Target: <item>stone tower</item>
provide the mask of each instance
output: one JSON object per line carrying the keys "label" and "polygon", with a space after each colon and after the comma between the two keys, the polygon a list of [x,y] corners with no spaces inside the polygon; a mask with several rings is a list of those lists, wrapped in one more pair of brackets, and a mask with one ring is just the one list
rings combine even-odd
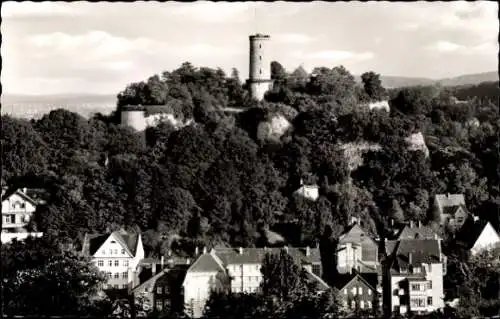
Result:
{"label": "stone tower", "polygon": [[250,44],[249,57],[249,78],[247,82],[251,97],[260,101],[263,99],[265,92],[272,88],[272,83],[270,71],[269,49],[269,44],[270,36],[261,34],[249,35]]}
{"label": "stone tower", "polygon": [[129,126],[133,128],[137,131],[142,131],[146,129],[145,108],[139,105],[126,105],[128,106],[123,106],[119,108],[120,114],[120,120],[121,124]]}

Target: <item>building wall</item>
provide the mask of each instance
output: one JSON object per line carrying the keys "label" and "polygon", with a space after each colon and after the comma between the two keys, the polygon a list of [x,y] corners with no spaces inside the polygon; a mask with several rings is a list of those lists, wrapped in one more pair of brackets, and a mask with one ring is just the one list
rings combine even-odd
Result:
{"label": "building wall", "polygon": [[135,256],[130,255],[124,247],[111,235],[93,256],[93,261],[99,270],[110,276],[104,288],[113,288],[126,289],[133,285],[134,277],[133,271],[136,270],[139,261],[144,258],[144,252],[141,237],[138,240],[138,245]]}
{"label": "building wall", "polygon": [[346,244],[339,245],[337,249],[343,249],[337,252],[337,268],[340,273],[346,273],[351,272],[353,268],[357,269],[359,259],[362,260],[362,247],[359,245],[354,245],[351,243],[344,243]]}
{"label": "building wall", "polygon": [[490,223],[488,223],[485,227],[473,246],[470,252],[474,255],[478,253],[483,250],[490,248],[496,245],[500,244],[500,237],[499,235],[494,229]]}
{"label": "building wall", "polygon": [[[358,279],[351,282],[340,290],[340,296],[343,300],[344,306],[347,309],[352,310],[356,309],[356,303],[359,309],[372,309],[374,305],[373,304],[376,292],[371,289],[363,282]],[[379,298],[379,302],[382,302],[381,298]]]}
{"label": "building wall", "polygon": [[10,228],[18,228],[25,227],[28,223],[36,209],[34,205],[19,195],[15,193],[9,197],[2,202],[2,230],[6,230]]}
{"label": "building wall", "polygon": [[144,111],[136,110],[123,110],[120,112],[121,120],[121,124],[130,126],[131,127],[138,131],[142,131],[146,129],[146,122],[145,115]]}
{"label": "building wall", "polygon": [[188,272],[183,284],[184,292],[184,298],[186,313],[194,318],[199,318],[202,316],[205,304],[209,297],[212,291],[223,291],[228,288],[224,283],[224,279],[220,276],[226,276],[221,273],[213,272]]}
{"label": "building wall", "polygon": [[[407,279],[408,277],[404,275],[396,275],[391,276],[391,284],[392,310],[403,314],[410,310],[420,312],[431,312],[444,307],[443,272],[443,263],[436,263],[434,264],[424,264],[426,275],[421,281],[412,281],[408,283]],[[411,301],[415,299],[425,300],[424,305],[416,306],[414,302]],[[413,289],[412,285],[417,284],[419,285],[419,289]],[[429,297],[433,299],[429,305]]]}
{"label": "building wall", "polygon": [[262,280],[262,274],[260,270],[261,265],[256,263],[257,264],[229,264],[227,267],[229,274],[231,278],[231,291],[236,293],[243,292],[250,293],[257,292],[258,289]]}

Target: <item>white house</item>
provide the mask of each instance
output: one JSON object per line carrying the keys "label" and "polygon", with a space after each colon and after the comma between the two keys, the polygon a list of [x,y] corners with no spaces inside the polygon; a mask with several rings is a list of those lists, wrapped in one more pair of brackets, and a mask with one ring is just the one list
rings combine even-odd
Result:
{"label": "white house", "polygon": [[482,251],[488,250],[497,246],[500,245],[500,236],[496,230],[493,227],[490,222],[482,220],[476,219],[473,224],[469,228],[466,224],[462,230],[461,233],[457,235],[457,243],[463,246],[470,251],[473,256]]}
{"label": "white house", "polygon": [[37,202],[26,194],[26,189],[21,189],[9,194],[2,195],[2,232],[13,232],[17,229],[26,227],[36,209]]}
{"label": "white house", "polygon": [[[213,249],[207,253],[206,251],[198,258],[188,270],[183,285],[187,314],[195,318],[202,317],[204,306],[212,291],[222,291],[238,293],[242,292],[249,293],[257,292],[260,286],[262,279],[262,274],[260,270],[261,265],[266,253],[278,253],[281,248],[238,248],[229,248]],[[303,267],[308,273],[310,280],[317,283],[320,290],[329,287],[320,279],[321,273],[321,262],[318,248],[287,248],[283,248],[292,256],[295,261]]]}
{"label": "white house", "polygon": [[444,301],[443,278],[445,274],[446,258],[441,252],[440,240],[435,239],[406,239],[398,241],[387,241],[386,246],[389,253],[392,249],[390,276],[391,309],[395,312],[401,314],[405,314],[409,312],[418,313],[426,313],[435,311],[444,307]]}
{"label": "white house", "polygon": [[131,289],[134,281],[135,273],[139,261],[144,258],[144,250],[140,234],[127,233],[124,229],[107,234],[86,234],[82,248],[83,255],[91,257],[99,270],[107,274],[108,280],[103,289]]}
{"label": "white house", "polygon": [[19,189],[13,192],[6,193],[7,189],[2,189],[2,222],[1,243],[8,243],[14,239],[23,240],[30,236],[36,238],[42,237],[43,233],[39,232],[27,232],[26,227],[36,210],[37,202],[36,200],[27,195],[27,189]]}
{"label": "white house", "polygon": [[467,209],[465,203],[465,199],[463,194],[435,194],[434,204],[438,210],[440,214],[440,220],[442,226],[448,226],[457,231],[461,229],[464,224],[471,215]]}

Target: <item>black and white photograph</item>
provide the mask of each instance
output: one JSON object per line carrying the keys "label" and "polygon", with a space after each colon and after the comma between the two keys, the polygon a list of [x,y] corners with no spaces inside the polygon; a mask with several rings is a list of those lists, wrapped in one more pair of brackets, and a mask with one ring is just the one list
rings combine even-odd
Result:
{"label": "black and white photograph", "polygon": [[500,319],[500,165],[499,4],[495,1],[456,1],[445,2],[337,1],[292,2],[146,1],[116,2],[2,1],[1,6],[1,235],[1,318],[123,319]]}

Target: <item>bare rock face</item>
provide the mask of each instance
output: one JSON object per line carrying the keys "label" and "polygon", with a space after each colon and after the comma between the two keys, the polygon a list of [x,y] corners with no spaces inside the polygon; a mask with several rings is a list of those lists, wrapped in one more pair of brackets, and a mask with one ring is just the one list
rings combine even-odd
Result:
{"label": "bare rock face", "polygon": [[427,147],[423,134],[420,132],[411,135],[405,139],[408,144],[409,144],[409,148],[407,149],[414,151],[420,151],[424,152],[425,156],[428,157],[429,155],[429,150]]}
{"label": "bare rock face", "polygon": [[159,113],[147,117],[146,120],[146,125],[149,126],[155,126],[162,122],[168,122],[171,124],[177,129],[181,128],[188,125],[192,124],[193,120],[191,119],[184,122],[176,118],[173,114],[165,113]]}
{"label": "bare rock face", "polygon": [[387,111],[388,112],[390,111],[390,107],[388,102],[387,100],[383,100],[383,101],[370,102],[368,105],[368,106],[370,110],[375,109],[382,109]]}
{"label": "bare rock face", "polygon": [[257,130],[257,136],[259,140],[275,141],[279,141],[282,136],[292,127],[291,123],[281,114],[273,115],[270,120],[264,121],[259,124]]}

